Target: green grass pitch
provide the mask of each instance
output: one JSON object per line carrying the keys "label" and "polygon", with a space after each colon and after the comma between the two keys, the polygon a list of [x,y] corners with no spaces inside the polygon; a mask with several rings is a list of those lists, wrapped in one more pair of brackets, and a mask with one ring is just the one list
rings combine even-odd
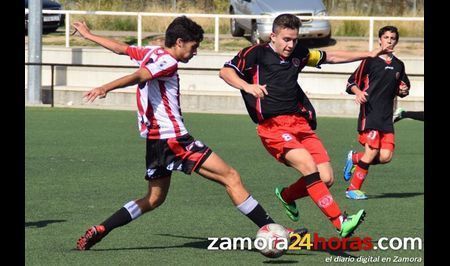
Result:
{"label": "green grass pitch", "polygon": [[[90,226],[101,222],[128,201],[139,198],[146,193],[147,184],[144,179],[145,167],[145,140],[139,137],[135,111],[124,111],[27,107],[26,111],[25,204],[25,257],[27,265],[242,265],[260,265],[264,263],[315,265],[324,264],[327,258],[368,258],[423,257],[423,250],[319,251],[306,250],[290,251],[279,259],[269,259],[254,251],[210,251],[206,249],[209,244],[208,237],[254,237],[257,227],[234,207],[222,187],[195,174],[188,176],[175,171],[166,202],[161,207],[114,231],[89,251],[81,252],[75,250],[76,239]],[[319,117],[317,133],[322,140],[331,158],[335,175],[335,184],[330,190],[341,208],[351,214],[363,207],[368,213],[365,220],[354,236],[370,237],[375,241],[382,237],[424,237],[424,127],[422,122],[405,119],[396,124],[396,150],[391,164],[372,166],[363,188],[371,199],[364,201],[348,201],[343,194],[347,184],[342,177],[342,168],[347,151],[352,148],[362,150],[356,139],[356,119]],[[291,227],[303,226],[325,238],[338,236],[331,224],[309,198],[297,200],[301,216],[299,222],[292,222],[284,213],[273,193],[275,185],[293,183],[299,176],[295,171],[275,161],[265,150],[256,134],[255,126],[247,115],[232,115],[193,114],[185,114],[185,124],[192,135],[209,146],[240,173],[246,187],[278,223]]]}

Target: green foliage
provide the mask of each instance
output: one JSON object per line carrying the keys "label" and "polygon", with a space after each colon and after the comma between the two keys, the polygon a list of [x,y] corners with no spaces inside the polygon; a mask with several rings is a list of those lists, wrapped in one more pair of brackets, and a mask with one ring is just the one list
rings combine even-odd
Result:
{"label": "green foliage", "polygon": [[349,13],[358,12],[362,12],[364,16],[424,16],[424,0],[323,0],[324,4],[331,15],[346,15]]}
{"label": "green foliage", "polygon": [[332,23],[333,36],[359,36],[359,37],[368,35],[368,24],[367,22],[355,21],[343,21],[340,23]]}

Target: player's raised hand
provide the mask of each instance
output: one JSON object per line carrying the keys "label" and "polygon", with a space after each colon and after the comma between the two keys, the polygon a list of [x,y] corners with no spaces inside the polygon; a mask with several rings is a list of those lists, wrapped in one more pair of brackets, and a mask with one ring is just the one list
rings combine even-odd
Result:
{"label": "player's raised hand", "polygon": [[380,47],[371,51],[371,57],[376,57],[380,55],[392,53],[394,52],[393,47],[394,46],[390,46],[392,45],[384,47]]}
{"label": "player's raised hand", "polygon": [[99,99],[104,98],[105,98],[107,93],[105,88],[101,87],[97,87],[99,88],[95,88],[83,94],[83,98],[85,98],[88,103],[92,103],[98,96]]}
{"label": "player's raised hand", "polygon": [[245,86],[244,85],[243,90],[246,92],[252,95],[257,98],[264,98],[265,95],[268,95],[267,88],[266,90],[266,85],[254,84],[249,84]]}
{"label": "player's raised hand", "polygon": [[86,24],[85,21],[75,21],[72,25],[75,29],[75,31],[70,35],[74,35],[77,31],[82,37],[86,38],[87,35],[90,34],[90,30]]}

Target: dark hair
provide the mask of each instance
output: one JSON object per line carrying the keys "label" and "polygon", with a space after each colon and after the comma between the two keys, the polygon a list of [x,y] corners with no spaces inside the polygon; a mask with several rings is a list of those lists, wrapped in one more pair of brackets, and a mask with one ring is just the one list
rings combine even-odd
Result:
{"label": "dark hair", "polygon": [[378,35],[380,39],[381,37],[385,32],[389,31],[393,33],[396,33],[396,39],[398,43],[399,37],[399,33],[397,27],[393,26],[385,26],[380,29]]}
{"label": "dark hair", "polygon": [[300,19],[294,15],[290,14],[282,14],[278,16],[277,16],[274,21],[272,27],[272,32],[274,32],[280,28],[282,29],[286,28],[299,30],[301,23]]}
{"label": "dark hair", "polygon": [[166,31],[165,36],[165,46],[170,48],[174,46],[178,38],[180,38],[184,41],[187,42],[191,41],[195,41],[200,43],[203,39],[203,35],[204,31],[200,25],[185,16],[181,16],[174,19],[169,25]]}

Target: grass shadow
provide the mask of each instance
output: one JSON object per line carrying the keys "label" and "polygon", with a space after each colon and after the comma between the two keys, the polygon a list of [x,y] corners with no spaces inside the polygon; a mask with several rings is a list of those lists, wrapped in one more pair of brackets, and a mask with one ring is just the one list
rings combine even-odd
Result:
{"label": "grass shadow", "polygon": [[385,193],[374,195],[368,195],[369,199],[382,198],[406,198],[420,196],[425,194],[422,192],[406,192],[404,193]]}
{"label": "grass shadow", "polygon": [[101,251],[106,251],[127,250],[154,250],[161,249],[182,248],[188,248],[207,249],[210,243],[210,241],[202,237],[196,237],[186,236],[167,234],[156,234],[156,235],[169,237],[173,237],[187,239],[198,240],[184,243],[180,245],[166,246],[156,246],[134,247],[117,248],[97,249],[93,249],[92,251],[100,252]]}
{"label": "grass shadow", "polygon": [[291,260],[284,260],[278,259],[275,259],[271,260],[267,260],[262,263],[267,264],[294,264],[299,263],[299,261]]}
{"label": "grass shadow", "polygon": [[[202,249],[206,250],[212,242],[206,238],[202,237],[196,237],[180,235],[166,234],[154,234],[160,236],[187,239],[195,241],[193,241],[182,243],[184,244],[169,246],[151,246],[133,247],[117,248],[95,249],[91,250],[97,252],[107,251],[130,250],[155,250],[162,249],[185,248],[191,248]],[[345,257],[352,257],[356,258],[358,256],[353,256],[345,251],[360,251],[358,250],[353,250],[349,248],[345,250],[341,250],[321,249],[324,245],[319,241],[317,246],[320,247],[316,250],[311,250],[314,252],[326,252],[331,255]],[[276,259],[278,260],[273,259],[262,262],[268,264],[289,264],[298,263],[298,260],[292,260],[288,259],[284,260]],[[314,254],[300,253],[302,251],[289,251],[283,256],[314,256]],[[241,250],[247,252],[259,252],[257,249],[253,248],[249,250],[245,249]],[[351,242],[352,241],[347,241],[349,247]],[[238,250],[240,247],[238,244]],[[215,246],[217,247],[217,243]]]}
{"label": "grass shadow", "polygon": [[45,227],[50,224],[54,223],[58,223],[65,222],[68,220],[40,220],[42,221],[29,222],[25,222],[25,227],[33,227],[40,228]]}

